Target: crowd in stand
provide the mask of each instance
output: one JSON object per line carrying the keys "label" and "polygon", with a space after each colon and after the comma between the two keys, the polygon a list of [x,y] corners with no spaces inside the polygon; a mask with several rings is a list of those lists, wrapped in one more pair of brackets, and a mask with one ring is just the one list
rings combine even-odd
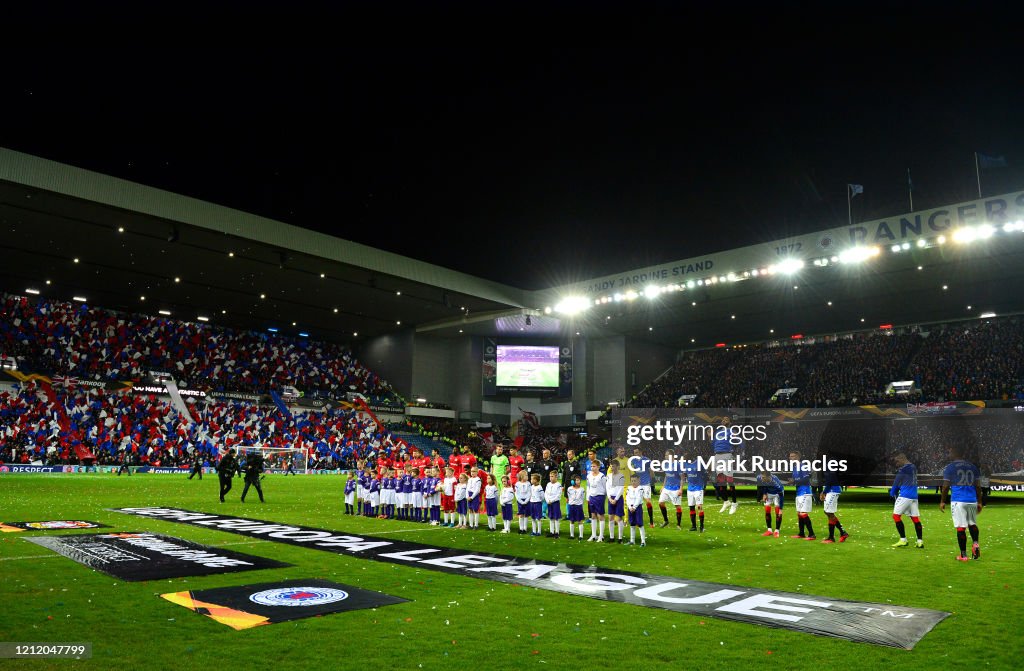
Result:
{"label": "crowd in stand", "polygon": [[[858,334],[822,342],[707,350],[684,353],[669,371],[625,404],[634,407],[677,407],[683,394],[695,396],[686,405],[705,407],[813,407],[872,404],[909,400],[924,401],[1024,399],[1024,326],[1017,317],[932,327],[928,332],[914,329],[899,333],[886,332]],[[906,399],[897,399],[885,390],[890,381],[913,380],[919,392]],[[778,389],[796,389],[790,394],[776,395]]]}
{"label": "crowd in stand", "polygon": [[181,385],[212,390],[263,393],[289,385],[311,395],[333,394],[339,397],[351,391],[378,398],[392,395],[387,383],[358,363],[346,346],[262,333],[242,331],[139,314],[118,313],[78,303],[63,303],[2,294],[0,298],[0,356],[14,356],[23,360],[22,368],[34,372],[93,380],[137,381],[151,371],[170,371]]}
{"label": "crowd in stand", "polygon": [[939,333],[933,333],[925,342],[910,367],[911,375],[926,397],[942,398],[951,400],[996,399],[1019,394],[1021,380],[1024,375],[1024,327],[1015,319],[1001,319],[962,324],[948,325]]}
{"label": "crowd in stand", "polygon": [[77,463],[74,447],[81,445],[94,454],[99,463],[119,463],[123,457],[138,465],[183,465],[198,457],[209,464],[215,462],[224,448],[243,446],[302,448],[314,468],[333,468],[374,452],[398,449],[401,443],[371,419],[350,408],[335,408],[284,415],[276,406],[262,406],[250,402],[189,399],[188,419],[167,401],[153,395],[124,392],[109,393],[97,388],[80,387],[67,390],[55,389],[55,398],[52,402],[37,384],[28,381],[13,392],[0,392],[0,460],[10,462]]}

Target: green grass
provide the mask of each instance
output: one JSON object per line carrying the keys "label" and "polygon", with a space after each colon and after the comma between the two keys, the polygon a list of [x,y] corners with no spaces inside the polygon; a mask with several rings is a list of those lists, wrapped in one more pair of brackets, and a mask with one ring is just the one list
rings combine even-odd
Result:
{"label": "green grass", "polygon": [[[268,502],[231,500],[219,505],[213,476],[200,481],[165,475],[18,475],[0,476],[0,521],[80,518],[103,522],[121,531],[147,530],[289,562],[295,567],[156,582],[123,583],[21,539],[32,532],[0,535],[0,641],[92,641],[93,660],[1,661],[1,668],[216,669],[304,669],[323,666],[344,669],[592,669],[632,659],[645,669],[664,666],[744,669],[758,663],[774,669],[889,668],[944,668],[956,662],[986,668],[1018,668],[1024,649],[1019,628],[1024,619],[1021,537],[1024,498],[1002,495],[981,514],[983,560],[964,564],[953,561],[955,538],[948,515],[940,515],[935,498],[922,499],[926,550],[888,548],[896,538],[886,498],[865,492],[843,494],[839,515],[853,538],[836,546],[759,537],[764,511],[747,498],[736,515],[720,515],[712,499],[707,516],[708,532],[701,536],[670,529],[653,531],[647,548],[569,542],[564,521],[562,540],[427,528],[420,525],[341,516],[343,478],[269,476],[264,484]],[[318,527],[476,550],[840,598],[936,609],[954,613],[909,651],[603,601],[355,558],[177,523],[129,516],[104,509],[129,506],[168,506]],[[160,593],[299,578],[323,578],[408,598],[409,603],[236,631],[158,598]],[[795,532],[795,516],[789,503],[784,531]],[[819,535],[826,526],[819,506],[814,518]]]}

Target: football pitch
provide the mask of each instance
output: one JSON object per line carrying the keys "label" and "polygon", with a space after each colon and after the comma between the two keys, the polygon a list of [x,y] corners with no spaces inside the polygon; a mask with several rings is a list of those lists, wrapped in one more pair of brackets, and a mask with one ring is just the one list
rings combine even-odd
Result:
{"label": "football pitch", "polygon": [[[948,511],[939,513],[935,494],[921,496],[925,549],[913,548],[913,527],[907,522],[911,548],[891,549],[896,539],[889,499],[880,492],[852,491],[842,495],[838,514],[851,537],[847,543],[832,545],[788,539],[796,530],[796,515],[788,499],[782,538],[763,538],[764,512],[747,491],[736,515],[721,514],[709,490],[706,534],[694,534],[674,527],[648,530],[648,547],[578,542],[569,538],[566,521],[559,540],[513,534],[431,528],[427,525],[343,516],[343,477],[268,475],[264,482],[267,504],[260,504],[254,492],[241,504],[239,479],[225,504],[218,503],[216,477],[189,481],[182,475],[19,475],[0,476],[0,522],[84,518],[111,526],[99,532],[147,531],[289,563],[292,567],[158,581],[122,582],[23,539],[97,531],[22,532],[0,534],[0,642],[92,642],[91,660],[2,660],[2,668],[235,669],[379,668],[394,669],[513,668],[578,669],[635,664],[641,668],[684,667],[808,669],[815,668],[945,668],[951,664],[988,668],[1019,668],[1024,650],[1019,624],[1024,621],[1023,496],[1000,493],[980,515],[982,559],[964,563],[954,561],[956,542]],[[951,612],[910,651],[565,594],[337,554],[163,520],[134,517],[107,509],[146,506],[172,507],[484,552],[837,598]],[[324,579],[408,599],[407,603],[284,622],[237,631],[160,598],[158,594],[297,579]],[[819,505],[812,516],[820,539],[828,533]]]}

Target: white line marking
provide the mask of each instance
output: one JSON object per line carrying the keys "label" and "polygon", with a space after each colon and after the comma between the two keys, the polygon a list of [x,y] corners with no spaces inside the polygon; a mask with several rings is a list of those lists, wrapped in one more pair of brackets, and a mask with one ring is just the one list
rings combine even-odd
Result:
{"label": "white line marking", "polygon": [[38,555],[30,556],[8,557],[4,557],[0,558],[0,561],[22,560],[35,559],[43,559],[57,557],[62,556],[58,554],[52,554],[50,555]]}

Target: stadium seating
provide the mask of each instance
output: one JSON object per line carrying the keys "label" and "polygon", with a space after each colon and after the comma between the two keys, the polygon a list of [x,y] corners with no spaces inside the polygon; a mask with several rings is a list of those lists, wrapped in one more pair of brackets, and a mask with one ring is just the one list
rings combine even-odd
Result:
{"label": "stadium seating", "polygon": [[0,296],[0,355],[17,357],[26,371],[96,380],[137,381],[151,371],[168,371],[187,386],[213,390],[263,393],[290,385],[311,396],[357,392],[375,399],[395,397],[387,383],[355,360],[351,352],[341,345],[255,332],[243,332],[209,325],[134,314],[124,314],[80,304],[54,302],[4,294]]}
{"label": "stadium seating", "polygon": [[[670,370],[625,404],[634,407],[675,407],[681,395],[696,395],[690,405],[706,407],[740,407],[769,406],[814,407],[892,402],[897,399],[884,393],[888,383],[897,380],[914,380],[921,393],[912,399],[918,401],[1006,399],[1021,397],[1024,378],[1024,329],[1019,318],[1013,317],[927,327],[894,334],[878,333],[858,334],[822,342],[707,350],[684,353]],[[776,390],[796,388],[795,394],[776,398]]]}

